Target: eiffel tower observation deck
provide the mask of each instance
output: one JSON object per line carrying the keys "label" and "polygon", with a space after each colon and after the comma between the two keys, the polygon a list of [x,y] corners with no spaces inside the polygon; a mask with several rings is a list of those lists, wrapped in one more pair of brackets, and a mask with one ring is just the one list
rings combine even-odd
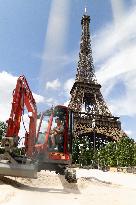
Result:
{"label": "eiffel tower observation deck", "polygon": [[94,131],[96,140],[101,141],[117,141],[125,135],[125,134],[121,128],[121,123],[118,117],[113,116],[108,108],[101,92],[101,85],[97,81],[95,74],[95,71],[93,61],[91,45],[90,30],[89,26],[90,22],[90,16],[85,12],[82,18],[81,22],[82,30],[80,47],[79,58],[77,69],[77,73],[76,76],[75,81],[70,92],[71,96],[71,99],[69,103],[69,108],[73,110],[74,116],[74,133],[76,137],[81,136],[88,136],[93,139],[94,137]]}

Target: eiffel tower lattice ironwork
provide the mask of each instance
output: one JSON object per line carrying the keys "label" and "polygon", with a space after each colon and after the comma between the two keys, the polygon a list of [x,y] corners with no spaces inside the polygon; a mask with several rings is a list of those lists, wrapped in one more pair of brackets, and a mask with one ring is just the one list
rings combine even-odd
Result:
{"label": "eiffel tower lattice ironwork", "polygon": [[74,130],[75,136],[84,135],[93,135],[94,129],[96,133],[101,139],[105,138],[109,141],[116,141],[126,135],[121,129],[121,124],[118,117],[114,117],[111,113],[106,104],[100,90],[101,86],[97,81],[95,74],[92,55],[91,42],[89,27],[90,21],[90,17],[85,13],[82,18],[81,22],[82,28],[81,41],[80,45],[79,60],[77,70],[76,78],[72,88],[70,92],[71,96],[71,99],[69,104],[69,108],[73,110],[74,114]]}

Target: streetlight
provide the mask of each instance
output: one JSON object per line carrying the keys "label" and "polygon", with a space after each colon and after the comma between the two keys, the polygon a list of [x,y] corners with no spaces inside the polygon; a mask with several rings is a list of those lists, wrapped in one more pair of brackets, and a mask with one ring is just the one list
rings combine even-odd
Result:
{"label": "streetlight", "polygon": [[93,140],[94,138],[94,153],[95,151],[95,119],[92,120],[92,125],[94,137]]}
{"label": "streetlight", "polygon": [[[92,122],[93,134],[94,135],[93,138],[93,144],[94,146],[93,145],[94,151],[94,157],[95,155],[95,137],[96,139],[95,134],[95,119],[93,119]],[[94,161],[95,161],[95,160],[94,159]]]}
{"label": "streetlight", "polygon": [[116,144],[116,151],[117,163],[117,168],[119,165],[118,160],[118,156],[117,152],[118,148],[117,146],[117,142],[115,142]]}
{"label": "streetlight", "polygon": [[79,144],[79,146],[80,152],[79,150],[80,156],[79,155],[80,160],[80,165],[82,168],[83,164],[83,144]]}

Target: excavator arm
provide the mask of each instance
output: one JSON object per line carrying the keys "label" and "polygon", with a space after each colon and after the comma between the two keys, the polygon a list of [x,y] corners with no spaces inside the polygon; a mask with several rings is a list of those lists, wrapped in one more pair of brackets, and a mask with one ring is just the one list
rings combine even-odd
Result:
{"label": "excavator arm", "polygon": [[[4,154],[0,156],[0,174],[3,174],[11,176],[32,177],[36,177],[35,164],[32,164],[33,157],[35,149],[36,132],[37,110],[36,103],[33,97],[33,96],[26,79],[24,76],[20,76],[17,81],[16,87],[13,92],[13,98],[11,111],[9,119],[7,121],[8,126],[7,127],[7,131],[5,136],[2,140],[2,145],[4,150]],[[21,119],[24,113],[24,107],[26,107],[29,114],[30,121],[29,122],[29,132],[26,132],[25,137],[25,156],[17,155],[15,151],[18,147],[19,136],[18,136],[20,128]]]}
{"label": "excavator arm", "polygon": [[8,124],[7,129],[6,135],[4,141],[7,139],[7,140],[11,141],[11,143],[13,147],[17,146],[18,138],[19,140],[18,134],[20,129],[20,125],[22,116],[24,113],[24,107],[25,105],[29,114],[30,119],[29,126],[29,133],[26,133],[25,145],[26,147],[26,152],[28,156],[32,156],[33,154],[36,135],[36,126],[37,114],[37,110],[36,103],[33,97],[32,93],[24,76],[20,76],[17,81],[16,87],[13,92],[13,98],[12,107],[9,119],[7,121]]}

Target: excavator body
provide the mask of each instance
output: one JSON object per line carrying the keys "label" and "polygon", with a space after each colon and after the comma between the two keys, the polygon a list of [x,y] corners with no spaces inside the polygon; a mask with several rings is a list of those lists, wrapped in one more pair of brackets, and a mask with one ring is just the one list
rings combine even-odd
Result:
{"label": "excavator body", "polygon": [[[75,182],[75,174],[69,174],[73,177],[68,177],[69,169],[72,163],[72,140],[73,120],[73,116],[72,112],[66,106],[59,105],[52,109],[42,113],[39,122],[38,127],[37,110],[36,103],[33,97],[32,93],[24,76],[20,76],[17,81],[16,87],[13,93],[13,99],[11,111],[10,116],[7,122],[7,130],[6,135],[2,138],[0,150],[0,175],[5,176],[10,176],[30,178],[37,178],[37,173],[41,170],[53,170],[57,173],[63,174],[65,173],[68,178],[69,182]],[[26,107],[29,114],[29,130],[25,132],[24,141],[24,147],[20,149],[18,147],[20,139],[18,135],[19,135],[20,125],[22,117],[24,113],[24,107]],[[57,120],[58,118],[62,128],[61,133],[57,127]]]}

